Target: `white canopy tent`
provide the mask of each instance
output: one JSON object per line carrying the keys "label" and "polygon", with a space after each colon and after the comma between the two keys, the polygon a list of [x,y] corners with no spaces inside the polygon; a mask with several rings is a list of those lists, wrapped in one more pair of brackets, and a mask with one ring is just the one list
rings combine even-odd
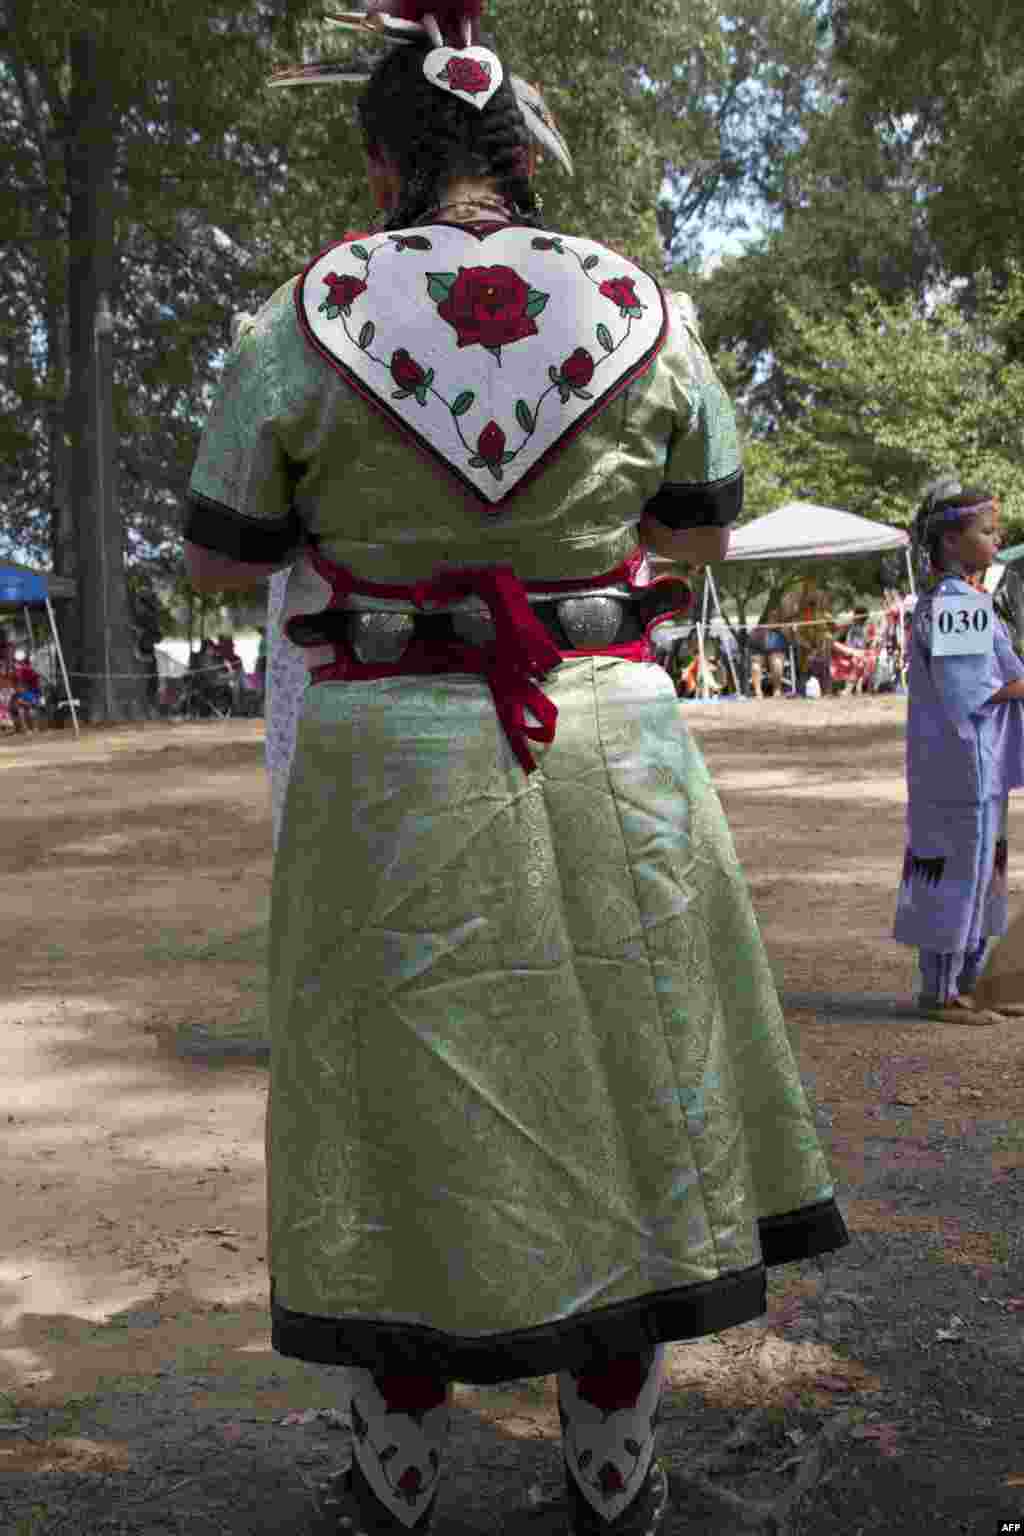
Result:
{"label": "white canopy tent", "polygon": [[906,531],[862,518],[846,512],[796,500],[740,528],[733,534],[726,562],[744,561],[829,560],[844,557],[862,557],[898,549],[905,549],[910,592],[915,592],[909,537]]}
{"label": "white canopy tent", "polygon": [[[839,510],[801,501],[794,501],[739,528],[732,536],[726,563],[743,561],[773,563],[789,560],[828,560],[863,557],[900,549],[905,551],[909,590],[913,597],[915,590],[910,535],[905,531]],[[721,607],[712,569],[707,567],[701,617],[698,629],[698,644],[703,657],[704,633],[711,609],[721,619]]]}

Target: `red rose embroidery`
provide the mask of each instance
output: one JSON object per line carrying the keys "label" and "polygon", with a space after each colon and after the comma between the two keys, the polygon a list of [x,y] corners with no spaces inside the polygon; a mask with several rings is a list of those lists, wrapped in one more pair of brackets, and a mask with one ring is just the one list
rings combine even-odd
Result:
{"label": "red rose embroidery", "polygon": [[612,1463],[606,1461],[601,1467],[598,1478],[598,1482],[602,1493],[605,1499],[610,1499],[624,1490],[625,1482],[619,1469]]}
{"label": "red rose embroidery", "polygon": [[651,1364],[638,1357],[629,1357],[613,1361],[609,1370],[594,1374],[584,1373],[576,1378],[576,1391],[579,1398],[598,1408],[606,1415],[635,1406],[649,1374]]}
{"label": "red rose embroidery", "polygon": [[400,349],[393,354],[391,365],[392,378],[399,389],[412,393],[424,383],[427,374],[406,349]]}
{"label": "red rose embroidery", "polygon": [[388,1413],[405,1414],[414,1417],[421,1416],[446,1402],[446,1388],[431,1378],[423,1376],[385,1376],[375,1378],[375,1383],[386,1404]]}
{"label": "red rose embroidery", "polygon": [[325,280],[330,290],[329,305],[344,310],[349,309],[356,298],[367,290],[367,283],[351,275],[340,276],[334,272],[327,274]]}
{"label": "red rose embroidery", "polygon": [[471,58],[452,58],[437,79],[447,81],[451,90],[473,95],[487,92],[491,88],[492,72],[488,63]]}
{"label": "red rose embroidery", "polygon": [[438,314],[456,330],[459,348],[478,344],[494,350],[537,334],[538,328],[528,311],[531,303],[531,291],[528,285],[513,269],[503,266],[461,268],[445,299],[438,306]]}
{"label": "red rose embroidery", "polygon": [[492,420],[483,430],[478,440],[477,449],[480,458],[490,467],[501,464],[506,449],[507,439],[505,434],[497,423]]}
{"label": "red rose embroidery", "polygon": [[398,1481],[397,1487],[400,1492],[411,1500],[419,1496],[422,1487],[423,1479],[421,1471],[418,1467],[409,1466]]}
{"label": "red rose embroidery", "polygon": [[635,290],[635,280],[628,277],[622,277],[614,279],[607,280],[600,285],[599,291],[602,295],[618,305],[623,312],[635,311],[639,313],[644,308]]}
{"label": "red rose embroidery", "polygon": [[593,379],[596,365],[594,359],[589,351],[580,347],[562,364],[561,375],[565,382],[575,389],[585,389]]}

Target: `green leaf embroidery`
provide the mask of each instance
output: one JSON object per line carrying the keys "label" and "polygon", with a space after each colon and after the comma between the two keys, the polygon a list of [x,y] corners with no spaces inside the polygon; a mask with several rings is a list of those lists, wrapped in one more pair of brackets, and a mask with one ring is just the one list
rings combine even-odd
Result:
{"label": "green leaf embroidery", "polygon": [[520,399],[516,406],[516,415],[520,426],[527,435],[532,435],[535,429],[535,419],[532,411],[526,400]]}
{"label": "green leaf embroidery", "polygon": [[615,350],[613,339],[607,326],[600,324],[597,328],[597,335],[599,343],[606,352],[611,353]]}
{"label": "green leaf embroidery", "polygon": [[376,328],[373,322],[368,321],[363,327],[360,333],[358,344],[361,349],[365,351],[369,348],[373,341],[376,333]]}
{"label": "green leaf embroidery", "polygon": [[328,320],[335,320],[341,313],[341,309],[335,305],[326,304],[321,306],[325,313]]}
{"label": "green leaf embroidery", "polygon": [[565,255],[565,248],[561,241],[556,239],[552,243],[555,250],[561,255]]}
{"label": "green leaf embroidery", "polygon": [[546,307],[549,301],[549,295],[530,289],[526,312],[527,316],[532,319],[537,317]]}
{"label": "green leaf embroidery", "polygon": [[415,396],[418,403],[421,407],[426,407],[427,403],[427,394],[425,386],[420,386],[415,391]]}
{"label": "green leaf embroidery", "polygon": [[423,381],[422,386],[423,389],[427,389],[431,387],[435,378],[435,371],[432,367],[426,374]]}
{"label": "green leaf embroidery", "polygon": [[517,456],[516,452],[508,452],[503,455],[501,462],[504,466],[514,461]]}
{"label": "green leaf embroidery", "polygon": [[631,306],[624,311],[625,317],[638,319],[643,317],[645,306]]}
{"label": "green leaf embroidery", "polygon": [[352,254],[361,261],[368,262],[370,258],[369,253],[365,247],[360,244],[357,244],[352,247]]}
{"label": "green leaf embroidery", "polygon": [[429,297],[437,304],[443,303],[448,297],[457,279],[457,273],[427,273]]}
{"label": "green leaf embroidery", "polygon": [[459,417],[467,413],[475,402],[476,397],[474,392],[468,390],[461,393],[451,405],[451,409],[453,416]]}
{"label": "green leaf embroidery", "polygon": [[586,272],[592,270],[600,264],[600,259],[596,254],[592,254],[583,262],[583,268]]}

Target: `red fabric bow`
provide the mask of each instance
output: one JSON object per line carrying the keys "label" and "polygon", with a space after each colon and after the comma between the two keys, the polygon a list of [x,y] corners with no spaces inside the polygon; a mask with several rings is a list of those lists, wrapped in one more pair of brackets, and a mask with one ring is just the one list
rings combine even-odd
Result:
{"label": "red fabric bow", "polygon": [[[486,652],[477,647],[461,645],[455,648],[468,670],[485,675],[494,698],[496,711],[517,759],[528,774],[537,767],[526,743],[527,739],[546,744],[554,742],[558,710],[532,680],[542,678],[561,663],[561,653],[532,612],[524,588],[509,565],[436,573],[433,580],[416,583],[412,597],[417,607],[446,606],[476,595],[486,603],[495,626],[496,638],[494,650]],[[535,728],[526,723],[527,707],[539,723]]]}
{"label": "red fabric bow", "polygon": [[[311,549],[308,557],[315,571],[332,587],[326,611],[345,610],[349,596],[356,592],[380,598],[404,600],[420,608],[451,605],[473,595],[484,599],[495,626],[495,644],[486,649],[461,642],[414,638],[402,660],[396,663],[362,664],[353,659],[342,646],[337,646],[335,662],[312,668],[313,683],[410,675],[437,675],[456,671],[487,678],[498,716],[518,762],[528,775],[537,769],[527,742],[554,743],[558,709],[535,684],[561,663],[563,655],[530,608],[526,590],[571,594],[622,581],[637,590],[649,584],[644,578],[644,552],[639,549],[612,572],[584,580],[532,582],[524,586],[510,565],[436,571],[433,578],[413,584],[376,583],[357,579],[351,571]],[[641,663],[652,660],[647,639],[622,645],[570,651],[572,656],[611,655]],[[527,708],[540,724],[532,727],[525,722]]]}

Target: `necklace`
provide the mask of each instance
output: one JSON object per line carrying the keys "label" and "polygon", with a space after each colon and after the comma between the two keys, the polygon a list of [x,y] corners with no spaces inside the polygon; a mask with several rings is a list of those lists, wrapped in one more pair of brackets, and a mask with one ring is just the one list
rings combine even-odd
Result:
{"label": "necklace", "polygon": [[502,201],[485,198],[480,198],[439,205],[428,217],[432,220],[435,215],[447,212],[460,211],[464,213],[479,210],[491,210],[500,213],[507,222],[512,216],[507,204]]}

